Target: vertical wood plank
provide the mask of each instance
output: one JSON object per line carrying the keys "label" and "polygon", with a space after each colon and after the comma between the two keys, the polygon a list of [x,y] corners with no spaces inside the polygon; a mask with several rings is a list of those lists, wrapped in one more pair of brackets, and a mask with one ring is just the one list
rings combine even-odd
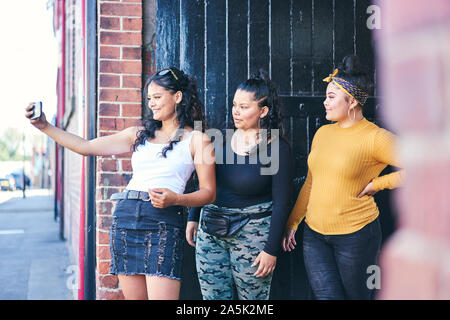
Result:
{"label": "vertical wood plank", "polygon": [[204,95],[205,68],[204,43],[204,0],[180,0],[180,67],[185,72],[196,79],[200,100],[203,101]]}
{"label": "vertical wood plank", "polygon": [[334,67],[341,62],[343,58],[347,55],[353,54],[354,50],[354,19],[353,4],[353,0],[335,0],[335,17],[334,21],[335,43],[335,52],[334,57],[335,55]]}
{"label": "vertical wood plank", "polygon": [[158,0],[156,17],[157,25],[156,27],[157,31],[156,64],[156,68],[160,69],[171,66],[179,67],[179,58],[180,28],[179,11],[180,5],[179,0]]}
{"label": "vertical wood plank", "polygon": [[277,84],[280,90],[280,94],[284,94],[289,95],[291,92],[291,74],[290,69],[291,53],[291,35],[290,20],[291,2],[289,1],[272,1],[271,6],[271,48],[272,80]]}
{"label": "vertical wood plank", "polygon": [[374,47],[371,30],[367,28],[367,20],[369,16],[367,13],[367,9],[371,4],[371,0],[357,0],[356,3],[355,14],[356,12],[355,29],[357,30],[356,35],[356,54],[361,58],[361,63],[365,66],[369,76],[372,82],[374,82],[375,66],[374,51]]}
{"label": "vertical wood plank", "polygon": [[225,16],[226,14],[225,1],[217,1],[207,0],[206,3],[206,54],[206,89],[205,96],[206,116],[209,127],[223,129],[226,125],[227,104],[226,99],[226,26]]}
{"label": "vertical wood plank", "polygon": [[247,50],[247,23],[248,1],[238,0],[228,0],[228,93],[227,97],[228,115],[228,121],[227,126],[232,129],[233,125],[232,112],[232,105],[235,92],[238,85],[247,79],[247,63],[248,59]]}
{"label": "vertical wood plank", "polygon": [[250,73],[253,73],[262,68],[269,72],[270,55],[269,54],[270,49],[269,46],[269,0],[250,0],[250,66]]}
{"label": "vertical wood plank", "polygon": [[311,60],[312,50],[312,0],[302,1],[298,1],[292,0],[291,3],[292,11],[291,9],[292,47],[292,94],[297,95],[312,95],[312,58]]}
{"label": "vertical wood plank", "polygon": [[332,71],[333,65],[333,0],[313,0],[313,36],[312,43],[313,52],[312,50],[313,70],[313,95],[324,95],[326,87],[322,80],[325,77]]}

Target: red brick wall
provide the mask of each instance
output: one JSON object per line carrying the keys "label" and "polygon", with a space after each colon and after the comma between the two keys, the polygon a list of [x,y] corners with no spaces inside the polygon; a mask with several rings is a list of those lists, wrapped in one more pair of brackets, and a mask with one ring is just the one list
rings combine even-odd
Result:
{"label": "red brick wall", "polygon": [[[142,1],[136,0],[99,1],[98,14],[99,47],[98,80],[98,136],[112,134],[132,125],[139,124],[141,116],[142,58]],[[131,152],[125,155],[98,158],[97,167],[97,290],[97,299],[124,299],[116,277],[109,275],[109,270],[111,259],[109,247],[109,229],[111,225],[111,217],[115,203],[108,200],[111,194],[122,191],[131,177]]]}
{"label": "red brick wall", "polygon": [[400,136],[399,152],[406,171],[405,186],[397,192],[395,201],[399,209],[399,229],[384,249],[381,258],[382,286],[379,299],[450,299],[450,197],[448,193],[450,189],[450,20],[450,2],[446,0],[425,1],[421,0],[402,0],[390,1],[378,0],[381,9],[382,29],[377,38],[377,43],[380,60],[382,95],[385,99],[382,110],[390,125]]}

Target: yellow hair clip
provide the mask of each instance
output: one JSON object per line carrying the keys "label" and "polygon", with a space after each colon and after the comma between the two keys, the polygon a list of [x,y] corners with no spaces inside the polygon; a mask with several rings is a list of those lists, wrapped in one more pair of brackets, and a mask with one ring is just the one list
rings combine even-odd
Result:
{"label": "yellow hair clip", "polygon": [[324,82],[328,82],[328,83],[332,81],[334,77],[338,74],[338,69],[335,69],[333,73],[328,76],[328,77],[323,79]]}

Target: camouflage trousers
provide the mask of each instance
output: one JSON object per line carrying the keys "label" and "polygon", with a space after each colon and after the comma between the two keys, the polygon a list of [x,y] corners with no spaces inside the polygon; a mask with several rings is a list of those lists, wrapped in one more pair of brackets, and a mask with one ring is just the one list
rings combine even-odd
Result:
{"label": "camouflage trousers", "polygon": [[264,278],[259,278],[253,275],[259,266],[251,266],[264,247],[268,239],[271,215],[263,218],[251,220],[232,237],[223,238],[219,238],[206,233],[199,227],[196,243],[196,266],[202,294],[204,300],[229,300],[236,299],[235,294],[235,289],[240,300],[265,300],[269,299],[270,288],[272,279],[272,273]]}

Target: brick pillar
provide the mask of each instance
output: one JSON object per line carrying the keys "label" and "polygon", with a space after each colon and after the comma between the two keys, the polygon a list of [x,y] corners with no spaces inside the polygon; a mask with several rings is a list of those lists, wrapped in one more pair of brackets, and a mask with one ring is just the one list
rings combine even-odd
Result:
{"label": "brick pillar", "polygon": [[[104,1],[99,0],[98,5],[99,62],[98,67],[98,136],[113,134],[130,126],[140,124],[142,109],[141,89],[142,85],[142,1],[138,0]],[[122,191],[131,177],[131,152],[123,155],[103,157],[98,157],[97,170],[97,299],[123,299],[123,295],[119,287],[117,277],[108,274],[111,261],[109,246],[109,229],[111,225],[111,218],[115,203],[108,200],[111,194]]]}
{"label": "brick pillar", "polygon": [[381,258],[382,287],[379,299],[450,299],[450,188],[450,16],[450,2],[446,0],[425,1],[421,0],[398,0],[392,1],[378,0],[378,4],[381,10],[382,28],[376,38],[379,57],[380,82],[384,101],[382,111],[391,128],[399,134],[399,155],[406,171],[405,186],[396,192],[395,202],[399,209],[399,225],[397,231],[383,250]]}

